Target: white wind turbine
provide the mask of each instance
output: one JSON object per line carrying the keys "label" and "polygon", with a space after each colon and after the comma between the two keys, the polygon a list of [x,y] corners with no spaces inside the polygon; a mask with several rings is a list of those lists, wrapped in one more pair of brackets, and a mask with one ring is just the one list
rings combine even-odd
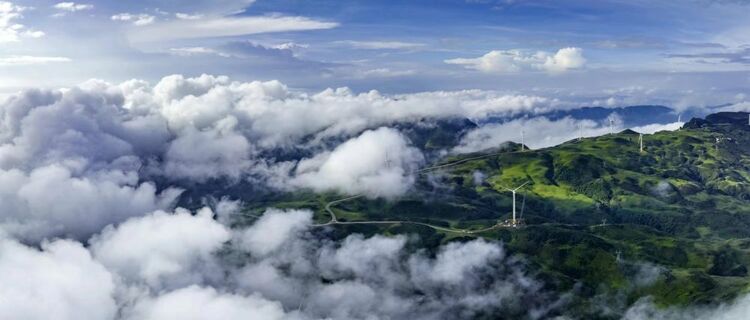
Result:
{"label": "white wind turbine", "polygon": [[512,193],[513,202],[512,221],[512,226],[517,226],[516,209],[516,194],[518,190],[528,184],[531,181],[528,181],[513,189],[508,188],[503,186],[503,190],[504,189]]}
{"label": "white wind turbine", "polygon": [[643,153],[644,151],[643,134],[641,133],[640,132],[639,136],[640,152]]}
{"label": "white wind turbine", "polygon": [[615,122],[613,118],[611,116],[609,119],[610,134],[614,134],[614,122]]}

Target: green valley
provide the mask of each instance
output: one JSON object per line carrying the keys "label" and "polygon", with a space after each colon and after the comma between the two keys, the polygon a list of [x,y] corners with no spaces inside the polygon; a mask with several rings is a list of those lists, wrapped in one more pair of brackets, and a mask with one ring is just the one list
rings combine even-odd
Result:
{"label": "green valley", "polygon": [[[658,306],[683,305],[726,301],[750,289],[750,134],[747,113],[720,113],[690,121],[679,131],[665,131],[643,136],[644,150],[640,150],[638,133],[628,130],[598,137],[578,139],[550,148],[520,152],[520,145],[511,143],[479,153],[453,155],[440,159],[435,169],[417,175],[416,187],[406,196],[394,201],[361,197],[337,203],[331,208],[340,222],[398,220],[417,222],[425,225],[406,223],[337,225],[328,227],[333,237],[343,237],[351,233],[418,234],[417,246],[429,249],[450,241],[464,241],[478,236],[503,242],[508,252],[523,257],[532,273],[544,280],[547,289],[561,293],[573,292],[568,312],[592,317],[617,318],[619,313],[639,299],[650,296]],[[318,223],[329,221],[326,204],[347,196],[335,194],[292,193],[277,195],[266,202],[249,204],[246,213],[255,214],[269,207],[314,209]],[[481,230],[510,218],[513,202],[505,188],[526,183],[518,192],[517,207],[526,225],[517,228],[501,227],[471,234],[457,230]],[[600,308],[604,303],[621,308],[605,311]]]}

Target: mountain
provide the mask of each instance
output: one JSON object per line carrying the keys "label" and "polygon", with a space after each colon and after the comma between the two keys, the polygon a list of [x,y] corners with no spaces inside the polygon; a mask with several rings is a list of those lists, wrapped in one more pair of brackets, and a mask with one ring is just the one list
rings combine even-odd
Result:
{"label": "mountain", "polygon": [[[557,110],[536,115],[545,117],[551,120],[558,120],[566,117],[570,117],[580,120],[584,119],[593,120],[599,122],[606,122],[609,117],[616,115],[622,120],[624,125],[628,127],[642,126],[657,123],[670,123],[677,122],[678,118],[678,112],[671,108],[665,106],[655,105],[637,105],[633,106],[628,106],[607,108],[603,107],[587,107],[565,110]],[[693,109],[682,110],[681,115],[682,119],[689,119],[692,117],[701,117],[706,115],[704,109]],[[508,117],[492,118],[484,122],[504,122],[524,117],[525,116],[516,116],[514,117]]]}
{"label": "mountain", "polygon": [[[567,142],[550,148],[520,152],[520,145],[510,143],[499,149],[477,153],[453,155],[441,159],[437,164],[445,167],[419,174],[414,190],[403,198],[393,201],[359,198],[333,203],[332,209],[341,221],[402,220],[416,223],[336,225],[332,236],[342,237],[352,233],[419,234],[419,246],[429,251],[446,242],[461,241],[479,236],[502,241],[510,252],[524,258],[535,275],[543,280],[547,289],[571,296],[561,315],[573,314],[590,318],[618,318],[625,309],[643,297],[650,297],[659,306],[717,303],[735,297],[750,288],[750,127],[747,113],[718,113],[689,121],[682,130],[643,135],[644,151],[640,151],[638,134],[631,131]],[[315,208],[317,221],[327,222],[330,216],[325,207],[343,195],[298,193],[276,195],[261,203],[250,203],[246,209],[250,216],[270,206],[284,208]],[[527,183],[519,192],[517,205],[526,225],[518,228],[496,227],[497,222],[509,219],[513,204],[510,192],[504,189]],[[601,311],[603,301],[607,302],[608,313]]]}

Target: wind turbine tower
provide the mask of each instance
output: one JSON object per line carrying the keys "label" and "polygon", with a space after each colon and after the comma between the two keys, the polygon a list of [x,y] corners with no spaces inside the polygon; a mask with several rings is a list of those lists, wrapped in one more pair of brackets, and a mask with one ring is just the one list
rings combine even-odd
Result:
{"label": "wind turbine tower", "polygon": [[521,151],[524,151],[525,146],[524,145],[524,129],[522,129],[521,132]]}
{"label": "wind turbine tower", "polygon": [[640,152],[642,153],[644,152],[643,135],[644,134],[640,133],[639,136]]}
{"label": "wind turbine tower", "polygon": [[614,122],[615,122],[613,118],[611,116],[609,119],[610,134],[614,134]]}
{"label": "wind turbine tower", "polygon": [[513,201],[512,214],[512,218],[511,225],[514,227],[518,225],[518,221],[516,215],[516,194],[519,189],[523,187],[529,183],[529,180],[521,185],[513,189],[502,187],[506,190],[511,192],[512,194]]}

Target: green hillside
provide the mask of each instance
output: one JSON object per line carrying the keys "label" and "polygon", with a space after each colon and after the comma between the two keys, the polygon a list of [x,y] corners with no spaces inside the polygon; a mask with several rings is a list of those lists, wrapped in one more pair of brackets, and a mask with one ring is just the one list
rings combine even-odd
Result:
{"label": "green hillside", "polygon": [[[692,121],[679,131],[644,135],[644,152],[639,151],[639,134],[628,130],[611,135],[572,141],[552,148],[519,152],[520,145],[506,145],[507,153],[481,157],[499,150],[445,157],[440,163],[471,159],[454,166],[420,175],[414,192],[395,202],[360,198],[338,204],[333,209],[340,221],[407,220],[455,229],[475,230],[490,227],[510,216],[512,205],[511,194],[503,189],[529,182],[519,193],[517,205],[527,225],[520,228],[498,228],[477,234],[440,230],[423,225],[405,224],[379,225],[338,225],[333,228],[336,237],[353,233],[418,234],[421,247],[432,248],[442,243],[480,236],[503,241],[509,251],[525,257],[532,272],[547,283],[549,290],[572,294],[570,313],[617,319],[618,313],[641,297],[650,296],[660,306],[724,301],[750,289],[750,132],[746,113],[723,113]],[[320,223],[329,218],[324,208],[328,202],[343,197],[335,194],[319,195],[310,193],[280,195],[270,202],[254,204],[247,210],[254,213],[268,206],[315,209]],[[600,310],[601,302],[621,307],[617,310]]]}

